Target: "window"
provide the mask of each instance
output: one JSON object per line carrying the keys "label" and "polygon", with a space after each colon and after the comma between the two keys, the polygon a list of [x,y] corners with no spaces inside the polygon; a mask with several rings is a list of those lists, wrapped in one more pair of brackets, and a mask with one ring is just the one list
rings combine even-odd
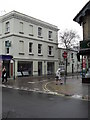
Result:
{"label": "window", "polygon": [[21,34],[25,34],[23,32],[23,22],[20,22],[20,29],[19,33]]}
{"label": "window", "polygon": [[41,54],[42,52],[42,44],[38,44],[38,54]]}
{"label": "window", "polygon": [[30,31],[29,35],[32,36],[33,36],[33,25],[29,25],[29,33]]}
{"label": "window", "polygon": [[9,48],[6,48],[6,54],[9,54]]}
{"label": "window", "polygon": [[29,43],[29,53],[32,53],[32,47],[33,43]]}
{"label": "window", "polygon": [[10,22],[6,22],[6,33],[10,32]]}
{"label": "window", "polygon": [[49,31],[48,34],[48,38],[51,39],[52,39],[52,31]]}
{"label": "window", "polygon": [[73,53],[71,53],[71,58],[73,58]]}
{"label": "window", "polygon": [[21,41],[20,39],[19,44],[19,50],[20,52],[18,53],[24,55],[24,41]]}
{"label": "window", "polygon": [[49,55],[53,55],[53,46],[48,46],[48,53]]}
{"label": "window", "polygon": [[9,43],[10,45],[9,40],[8,40],[6,41],[5,42],[6,54],[9,54],[9,48],[10,47]]}
{"label": "window", "polygon": [[38,27],[38,37],[42,37],[42,28]]}

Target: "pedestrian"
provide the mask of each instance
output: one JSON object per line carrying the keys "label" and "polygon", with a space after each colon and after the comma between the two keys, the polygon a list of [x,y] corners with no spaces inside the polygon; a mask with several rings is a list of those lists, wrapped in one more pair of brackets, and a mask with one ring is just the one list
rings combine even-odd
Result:
{"label": "pedestrian", "polygon": [[59,81],[60,84],[62,84],[61,79],[61,69],[59,68],[56,72],[56,78],[55,76],[56,81],[56,85],[57,85]]}
{"label": "pedestrian", "polygon": [[5,79],[7,83],[7,72],[5,67],[4,65],[2,72],[2,82],[3,84]]}
{"label": "pedestrian", "polygon": [[20,71],[23,77],[23,69],[21,65],[20,67]]}

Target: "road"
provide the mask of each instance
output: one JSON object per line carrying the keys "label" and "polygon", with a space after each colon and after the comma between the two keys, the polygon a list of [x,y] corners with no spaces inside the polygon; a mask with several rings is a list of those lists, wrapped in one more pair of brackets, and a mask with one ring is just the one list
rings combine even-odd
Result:
{"label": "road", "polygon": [[3,118],[36,118],[88,118],[88,103],[89,102],[85,101],[74,99],[58,96],[47,94],[33,92],[21,90],[17,90],[8,88],[2,88],[2,104]]}

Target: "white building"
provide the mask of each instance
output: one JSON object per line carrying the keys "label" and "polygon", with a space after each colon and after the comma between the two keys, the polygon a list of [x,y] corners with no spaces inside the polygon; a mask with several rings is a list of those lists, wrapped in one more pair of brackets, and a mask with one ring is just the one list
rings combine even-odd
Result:
{"label": "white building", "polygon": [[29,75],[42,75],[51,74],[55,73],[58,66],[58,30],[57,26],[53,25],[48,23],[34,18],[18,12],[14,11],[11,12],[6,14],[0,17],[0,56],[4,65],[6,66],[8,74],[8,76],[17,76],[17,72],[22,70],[23,71],[28,71],[29,73]]}
{"label": "white building", "polygon": [[71,74],[75,73],[80,72],[81,68],[81,65],[79,61],[78,63],[77,56],[77,52],[79,51],[75,50],[71,49],[73,50],[67,50],[63,48],[57,48],[59,49],[58,52],[59,65],[62,66],[64,66],[64,70],[66,66],[65,63],[66,65],[66,60],[64,59],[63,54],[65,52],[67,52],[67,73],[71,73]]}

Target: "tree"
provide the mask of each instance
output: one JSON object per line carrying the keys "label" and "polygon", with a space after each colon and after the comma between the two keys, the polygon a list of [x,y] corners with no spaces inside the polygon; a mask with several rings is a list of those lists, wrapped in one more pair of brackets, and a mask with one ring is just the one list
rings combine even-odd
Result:
{"label": "tree", "polygon": [[66,30],[68,29],[64,30],[66,31],[60,32],[59,37],[59,46],[61,46],[61,44],[64,48],[69,49],[73,47],[74,46],[79,43],[80,38],[76,31],[72,30]]}
{"label": "tree", "polygon": [[[59,37],[59,46],[63,46],[66,50],[66,51],[68,55],[68,50],[72,48],[76,45],[79,44],[80,37],[79,36],[76,31],[72,30],[66,30],[68,29],[64,30],[66,31],[60,32]],[[66,66],[65,75],[67,75],[67,58],[65,59],[66,63],[65,62]]]}

